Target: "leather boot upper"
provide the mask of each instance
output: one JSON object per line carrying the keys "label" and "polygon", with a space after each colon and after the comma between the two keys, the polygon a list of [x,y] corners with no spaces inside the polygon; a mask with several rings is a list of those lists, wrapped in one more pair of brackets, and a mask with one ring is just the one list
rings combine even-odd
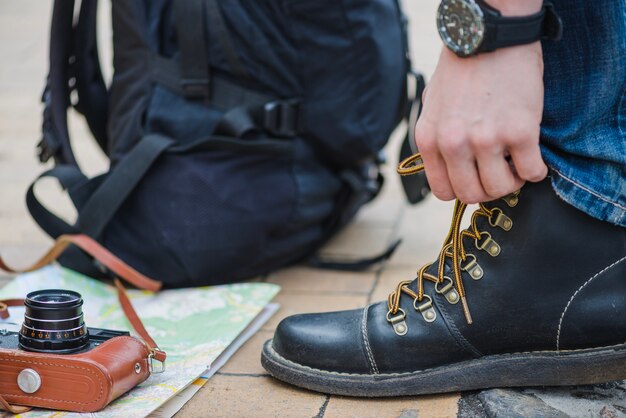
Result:
{"label": "leather boot upper", "polygon": [[[626,230],[592,218],[559,199],[547,180],[536,184],[527,184],[515,198],[486,203],[486,207],[511,222],[509,231],[493,218],[476,217],[477,230],[487,233],[499,248],[497,256],[478,247],[475,239],[463,236],[464,264],[474,259],[483,275],[475,281],[469,272],[462,271],[463,288],[472,321],[470,325],[457,298],[436,291],[434,282],[423,280],[424,298],[418,302],[409,294],[401,294],[397,312],[391,314],[387,302],[380,302],[361,309],[334,313],[298,315],[285,319],[278,327],[273,342],[273,349],[284,358],[304,366],[341,373],[380,374],[418,371],[487,355],[546,350],[552,351],[602,347],[626,342]],[[450,258],[445,258],[443,268],[446,277],[454,277]],[[415,295],[418,290],[418,279],[407,286]],[[436,261],[426,272],[437,276],[438,265]],[[436,285],[440,291],[449,281]],[[395,320],[400,329],[387,319]]]}

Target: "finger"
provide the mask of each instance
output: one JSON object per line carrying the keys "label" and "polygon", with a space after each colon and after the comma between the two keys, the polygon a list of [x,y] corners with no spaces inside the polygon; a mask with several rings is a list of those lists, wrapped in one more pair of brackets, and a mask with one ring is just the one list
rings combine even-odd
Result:
{"label": "finger", "polygon": [[446,160],[446,166],[448,170],[448,175],[456,197],[463,202],[468,204],[472,204],[491,200],[489,196],[484,189],[480,180],[476,162],[469,154],[468,157],[451,161]]}
{"label": "finger", "polygon": [[521,188],[524,182],[513,170],[513,168],[506,159],[504,153],[501,151],[494,150],[493,152],[482,152],[476,154],[477,159],[478,171],[481,183],[485,192],[489,196],[489,200],[494,200],[500,198]]}
{"label": "finger", "polygon": [[438,151],[434,150],[433,152],[422,153],[427,180],[431,190],[434,195],[441,200],[448,201],[455,199],[456,197],[448,176],[448,173],[444,159]]}
{"label": "finger", "polygon": [[419,121],[415,130],[415,142],[424,163],[424,167],[429,186],[434,195],[438,198],[445,201],[454,199],[455,197],[452,187],[449,181],[444,159],[439,152],[435,142],[434,137],[427,132],[420,128]]}
{"label": "finger", "polygon": [[443,132],[438,138],[439,148],[443,157],[447,171],[448,177],[456,198],[465,203],[475,203],[486,200],[488,196],[483,188],[479,177],[475,159],[472,151],[469,146],[469,142],[464,139],[462,133],[453,131],[447,132]]}
{"label": "finger", "polygon": [[548,169],[542,158],[540,148],[538,142],[523,141],[519,141],[508,148],[518,176],[522,179],[533,182],[538,182],[544,179],[548,173]]}

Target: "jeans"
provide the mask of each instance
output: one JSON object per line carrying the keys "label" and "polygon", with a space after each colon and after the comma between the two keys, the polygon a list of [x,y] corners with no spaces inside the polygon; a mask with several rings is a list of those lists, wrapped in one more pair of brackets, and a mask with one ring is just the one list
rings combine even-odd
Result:
{"label": "jeans", "polygon": [[541,127],[541,145],[543,158],[550,168],[552,185],[558,195],[567,202],[594,217],[617,225],[626,226],[626,0],[552,0],[563,23],[563,36],[560,42],[547,41],[543,43],[545,96],[544,112]]}

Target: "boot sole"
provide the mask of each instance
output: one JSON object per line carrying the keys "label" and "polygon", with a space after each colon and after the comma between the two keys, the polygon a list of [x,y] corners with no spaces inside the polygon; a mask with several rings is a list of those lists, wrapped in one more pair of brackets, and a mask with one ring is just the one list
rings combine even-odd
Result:
{"label": "boot sole", "polygon": [[275,378],[294,385],[322,393],[358,397],[378,397],[416,395],[473,390],[498,387],[560,386],[602,383],[626,378],[626,344],[600,348],[566,351],[547,351],[492,355],[425,370],[404,373],[382,374],[355,374],[332,372],[312,368],[287,360],[274,351],[271,339],[265,343],[261,358],[262,366]]}

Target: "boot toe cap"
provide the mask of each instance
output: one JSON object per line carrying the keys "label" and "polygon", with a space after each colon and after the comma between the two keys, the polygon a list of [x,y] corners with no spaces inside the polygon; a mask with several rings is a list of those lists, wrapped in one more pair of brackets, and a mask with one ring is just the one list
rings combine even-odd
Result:
{"label": "boot toe cap", "polygon": [[274,351],[284,358],[300,365],[322,370],[344,373],[369,373],[369,367],[362,346],[362,337],[360,333],[360,323],[362,319],[362,310],[347,311],[316,314],[297,315],[285,318],[277,327],[272,344]]}

